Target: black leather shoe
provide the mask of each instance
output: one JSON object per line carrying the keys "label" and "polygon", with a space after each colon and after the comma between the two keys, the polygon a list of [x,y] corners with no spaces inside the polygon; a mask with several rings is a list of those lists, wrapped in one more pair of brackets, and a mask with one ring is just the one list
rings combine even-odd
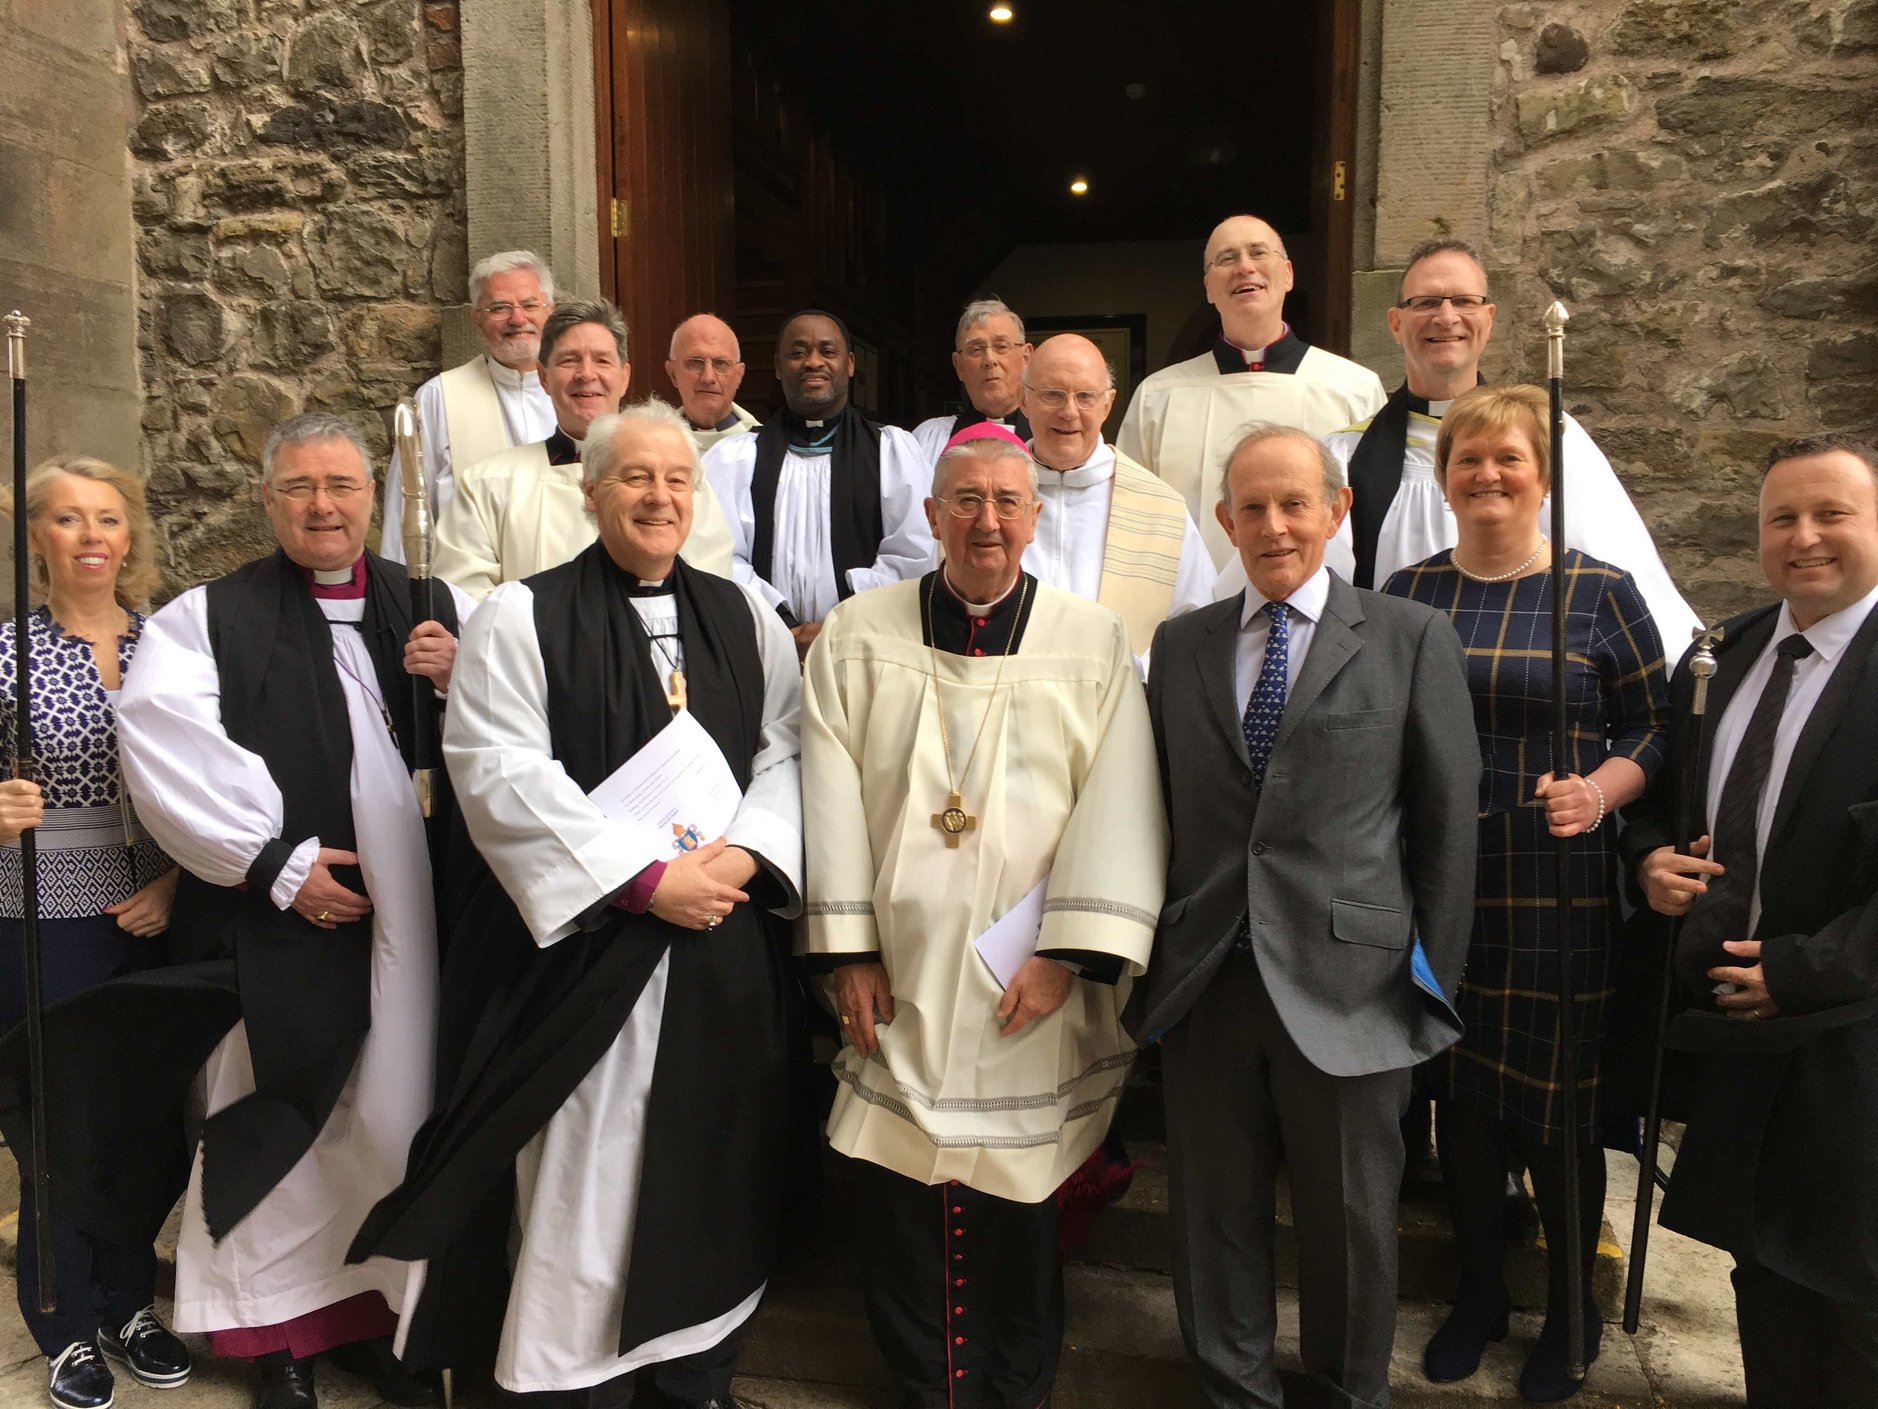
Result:
{"label": "black leather shoe", "polygon": [[277,1359],[265,1357],[256,1362],[260,1371],[260,1381],[255,1400],[255,1409],[317,1409],[318,1403],[315,1385],[313,1358],[289,1359],[283,1356]]}
{"label": "black leather shoe", "polygon": [[49,1360],[48,1392],[51,1402],[60,1409],[112,1409],[114,1394],[114,1379],[97,1346],[91,1342],[74,1342]]}
{"label": "black leather shoe", "polygon": [[139,1311],[119,1329],[101,1327],[98,1336],[99,1346],[105,1356],[124,1365],[141,1384],[159,1389],[175,1388],[187,1382],[192,1372],[192,1360],[185,1345],[158,1320],[154,1305]]}
{"label": "black leather shoe", "polygon": [[1456,1302],[1448,1317],[1427,1344],[1423,1358],[1424,1376],[1433,1383],[1451,1383],[1466,1379],[1477,1371],[1486,1343],[1505,1339],[1509,1331],[1509,1303],[1506,1299],[1490,1302],[1464,1297]]}
{"label": "black leather shoe", "polygon": [[416,1373],[405,1366],[395,1357],[390,1337],[380,1337],[335,1347],[326,1352],[331,1362],[340,1369],[367,1381],[381,1398],[404,1409],[418,1409],[438,1403],[440,1399],[440,1385],[438,1377]]}

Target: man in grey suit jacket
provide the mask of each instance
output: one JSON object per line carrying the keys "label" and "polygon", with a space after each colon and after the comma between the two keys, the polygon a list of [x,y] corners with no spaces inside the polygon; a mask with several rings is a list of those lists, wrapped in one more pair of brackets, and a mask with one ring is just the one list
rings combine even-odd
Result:
{"label": "man in grey suit jacket", "polygon": [[1418,604],[1352,588],[1323,568],[1324,550],[1351,502],[1335,462],[1304,432],[1256,424],[1230,454],[1220,518],[1251,579],[1246,593],[1166,623],[1154,638],[1149,697],[1173,842],[1167,891],[1150,970],[1134,990],[1126,1020],[1140,1042],[1162,1041],[1176,1247],[1175,1292],[1184,1336],[1210,1403],[1223,1409],[1283,1404],[1273,1362],[1275,1173],[1287,1166],[1299,1253],[1302,1357],[1306,1371],[1336,1405],[1385,1406],[1396,1309],[1396,1210],[1404,1153],[1398,1122],[1409,1096],[1410,1068],[1456,1041],[1461,1028],[1448,1003],[1467,951],[1473,905],[1479,754],[1461,647],[1447,617]]}

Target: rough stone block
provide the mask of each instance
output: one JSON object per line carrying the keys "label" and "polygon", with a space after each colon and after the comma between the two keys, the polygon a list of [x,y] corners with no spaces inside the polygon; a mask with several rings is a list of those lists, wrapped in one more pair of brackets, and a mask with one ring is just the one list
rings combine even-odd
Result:
{"label": "rough stone block", "polygon": [[1640,101],[1636,88],[1625,74],[1613,74],[1594,77],[1560,91],[1541,89],[1519,93],[1515,101],[1518,131],[1529,142],[1541,141],[1589,127],[1604,125],[1628,118],[1637,108]]}
{"label": "rough stone block", "polygon": [[1807,401],[1824,428],[1843,430],[1870,439],[1878,432],[1878,376],[1869,375],[1808,384]]}
{"label": "rough stone block", "polygon": [[1740,352],[1685,380],[1675,397],[1676,404],[1689,416],[1700,419],[1715,405],[1725,403],[1734,416],[1741,418],[1783,419],[1788,412],[1780,390],[1781,371],[1771,357],[1759,352]]}
{"label": "rough stone block", "polygon": [[1626,6],[1608,39],[1614,53],[1649,58],[1671,55],[1703,61],[1727,57],[1741,45],[1738,0],[1635,0]]}
{"label": "rough stone block", "polygon": [[1704,229],[1704,241],[1712,247],[1744,236],[1757,243],[1772,243],[1835,233],[1859,240],[1872,231],[1875,221],[1860,210],[1854,190],[1838,170],[1825,170],[1805,178],[1775,181],[1751,190],[1723,195],[1712,202]]}
{"label": "rough stone block", "polygon": [[1700,75],[1687,92],[1660,97],[1656,104],[1657,123],[1663,130],[1693,137],[1715,137],[1737,142],[1752,134],[1796,135],[1861,124],[1869,118],[1870,94],[1863,89],[1761,76]]}
{"label": "rough stone block", "polygon": [[1576,72],[1584,68],[1589,59],[1589,46],[1584,36],[1569,26],[1555,23],[1547,25],[1541,33],[1534,53],[1534,70],[1540,74],[1560,74]]}
{"label": "rough stone block", "polygon": [[283,73],[290,90],[304,98],[359,93],[366,87],[367,76],[366,38],[359,25],[344,13],[333,11],[315,12],[296,26],[287,43]]}
{"label": "rough stone block", "polygon": [[216,361],[234,344],[240,329],[239,318],[212,296],[203,292],[181,292],[161,298],[159,317],[165,342],[171,351],[189,365],[204,365]]}
{"label": "rough stone block", "polygon": [[155,161],[168,161],[187,154],[198,155],[211,151],[222,128],[213,109],[206,100],[192,99],[148,106],[130,133],[129,146],[134,154]]}
{"label": "rough stone block", "polygon": [[1760,306],[1789,318],[1804,319],[1837,318],[1878,320],[1878,264],[1870,264],[1852,274],[1798,279],[1779,285],[1759,300]]}
{"label": "rough stone block", "polygon": [[1837,377],[1878,372],[1878,333],[1863,331],[1839,337],[1818,340],[1813,343],[1807,361],[1808,380],[1822,381]]}
{"label": "rough stone block", "polygon": [[416,365],[436,362],[439,344],[440,314],[435,306],[423,304],[375,304],[348,311],[344,318],[343,337],[348,354],[356,363],[397,363]]}
{"label": "rough stone block", "polygon": [[336,339],[332,315],[323,304],[293,298],[262,304],[256,315],[251,355],[255,365],[277,371],[300,372],[321,355],[335,347]]}
{"label": "rough stone block", "polygon": [[235,26],[239,21],[236,0],[137,0],[132,12],[144,34],[152,41],[165,42],[222,32]]}
{"label": "rough stone block", "polygon": [[211,87],[211,56],[179,47],[166,47],[139,52],[133,65],[133,71],[138,90],[147,100],[209,91]]}
{"label": "rough stone block", "polygon": [[298,411],[297,399],[287,387],[272,378],[253,373],[241,373],[227,379],[216,401],[213,425],[216,436],[228,450],[251,463],[258,463],[267,438],[275,426]]}
{"label": "rough stone block", "polygon": [[357,297],[380,297],[404,292],[412,280],[413,249],[409,226],[399,217],[377,206],[346,205],[330,207],[311,221],[306,229],[306,243],[317,286],[322,292]]}

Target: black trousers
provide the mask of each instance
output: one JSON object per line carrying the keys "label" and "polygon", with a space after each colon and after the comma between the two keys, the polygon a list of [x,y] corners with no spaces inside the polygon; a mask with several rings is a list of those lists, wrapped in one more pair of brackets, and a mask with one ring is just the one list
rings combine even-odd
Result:
{"label": "black trousers", "polygon": [[1878,1312],[1831,1300],[1739,1255],[1732,1274],[1749,1409],[1864,1409],[1878,1405]]}
{"label": "black trousers", "polygon": [[900,1385],[903,1409],[1035,1409],[1047,1400],[1056,1374],[1063,1332],[1063,1274],[1058,1248],[1058,1206],[1054,1196],[1035,1204],[1020,1204],[955,1183],[929,1186],[863,1160],[847,1160],[845,1172],[854,1190],[863,1252],[859,1268],[869,1323],[880,1350]]}
{"label": "black trousers", "polygon": [[[116,1331],[139,1310],[153,1302],[156,1261],[153,1247],[114,1244],[89,1236],[58,1215],[56,1181],[51,1213],[43,1226],[37,1221],[28,1171],[22,1169],[16,1280],[18,1303],[25,1324],[43,1353],[54,1357],[74,1341],[93,1339],[102,1325]],[[161,940],[141,940],[120,929],[111,915],[39,921],[43,1002],[48,1005],[72,996],[139,965],[140,952],[156,955]],[[0,918],[0,1031],[25,1019],[24,964],[21,921]],[[50,1241],[57,1302],[55,1313],[39,1311],[37,1248],[41,1236]],[[48,1078],[48,1103],[60,1100],[56,1071]]]}

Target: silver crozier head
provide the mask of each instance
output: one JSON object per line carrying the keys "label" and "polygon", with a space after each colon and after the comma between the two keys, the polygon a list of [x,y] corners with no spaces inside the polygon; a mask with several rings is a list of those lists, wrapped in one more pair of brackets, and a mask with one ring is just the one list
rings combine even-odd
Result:
{"label": "silver crozier head", "polygon": [[423,465],[420,422],[413,402],[408,397],[400,399],[394,411],[394,438],[398,450],[403,498],[401,536],[408,573],[413,578],[421,580],[431,578],[432,521]]}

